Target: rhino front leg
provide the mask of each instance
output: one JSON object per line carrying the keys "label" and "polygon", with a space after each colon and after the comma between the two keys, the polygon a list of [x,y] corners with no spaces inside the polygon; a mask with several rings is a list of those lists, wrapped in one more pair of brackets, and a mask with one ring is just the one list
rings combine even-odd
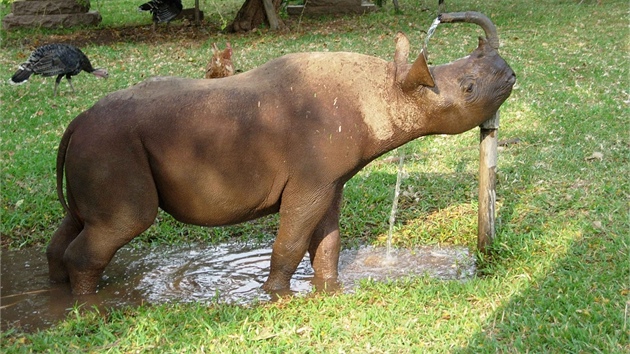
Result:
{"label": "rhino front leg", "polygon": [[277,237],[273,246],[269,276],[262,288],[266,291],[272,293],[289,289],[291,278],[305,254],[315,231],[327,216],[330,208],[336,198],[336,188],[329,187],[306,193],[293,193],[286,191],[283,195],[282,204],[280,208],[280,225]]}
{"label": "rhino front leg", "polygon": [[341,242],[339,228],[340,207],[342,198],[342,188],[336,192],[335,198],[325,217],[320,223],[316,229],[310,242],[309,249],[309,255],[312,266],[315,272],[315,277],[313,281],[318,290],[325,290],[332,286],[333,289],[337,287],[339,252],[340,254]]}

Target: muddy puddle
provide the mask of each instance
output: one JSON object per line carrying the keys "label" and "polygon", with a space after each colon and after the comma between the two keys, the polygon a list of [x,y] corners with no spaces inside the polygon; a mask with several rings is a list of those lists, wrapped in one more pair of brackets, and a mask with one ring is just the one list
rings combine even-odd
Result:
{"label": "muddy puddle", "polygon": [[[199,245],[180,247],[141,249],[126,247],[120,250],[106,269],[97,294],[77,297],[70,294],[69,285],[55,285],[48,282],[46,257],[43,249],[30,249],[18,251],[3,251],[1,257],[1,285],[0,318],[3,331],[10,327],[18,326],[27,331],[46,328],[66,317],[73,306],[80,304],[84,307],[97,307],[103,309],[137,306],[143,303],[159,304],[169,302],[220,302],[244,304],[260,301],[269,301],[271,297],[260,289],[268,274],[271,251],[271,245],[232,244],[217,246],[205,246]],[[340,281],[344,292],[352,292],[363,278],[384,281],[411,275],[427,275],[446,280],[471,278],[475,271],[474,258],[465,247],[430,247],[411,250],[395,250],[389,258],[384,248],[363,247],[358,249],[342,250],[340,257]],[[298,296],[311,292],[313,271],[306,255],[291,281],[291,290]]]}

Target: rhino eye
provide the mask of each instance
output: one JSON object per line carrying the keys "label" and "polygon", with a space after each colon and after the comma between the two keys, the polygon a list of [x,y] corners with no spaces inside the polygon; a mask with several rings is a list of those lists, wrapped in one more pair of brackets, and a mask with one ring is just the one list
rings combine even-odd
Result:
{"label": "rhino eye", "polygon": [[464,96],[463,98],[468,102],[471,102],[477,99],[478,93],[475,86],[477,83],[478,77],[471,75],[467,75],[462,77],[459,82],[461,91]]}

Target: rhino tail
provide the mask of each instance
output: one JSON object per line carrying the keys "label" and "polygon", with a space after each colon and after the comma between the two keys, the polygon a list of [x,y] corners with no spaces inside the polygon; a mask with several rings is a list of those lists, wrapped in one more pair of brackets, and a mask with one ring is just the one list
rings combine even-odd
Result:
{"label": "rhino tail", "polygon": [[74,221],[79,225],[83,224],[79,220],[72,212],[66,200],[63,189],[64,169],[65,162],[67,151],[74,130],[71,123],[70,126],[65,130],[58,148],[56,163],[56,183],[57,195],[59,200],[67,214],[71,216]]}

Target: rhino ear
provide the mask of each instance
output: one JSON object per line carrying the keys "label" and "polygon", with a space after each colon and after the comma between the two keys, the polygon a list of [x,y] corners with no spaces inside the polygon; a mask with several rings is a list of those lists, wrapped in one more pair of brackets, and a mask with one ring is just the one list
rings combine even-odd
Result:
{"label": "rhino ear", "polygon": [[407,64],[410,48],[410,43],[406,35],[402,32],[398,32],[395,37],[395,44],[396,42],[394,57],[394,61],[397,68],[402,68]]}
{"label": "rhino ear", "polygon": [[489,52],[495,50],[490,43],[488,39],[480,36],[478,39],[478,49],[479,49],[483,52]]}
{"label": "rhino ear", "polygon": [[419,55],[415,62],[412,65],[407,74],[402,81],[401,86],[403,92],[409,92],[414,90],[421,85],[423,86],[434,87],[435,83],[428,66],[426,60],[425,54],[423,49]]}

